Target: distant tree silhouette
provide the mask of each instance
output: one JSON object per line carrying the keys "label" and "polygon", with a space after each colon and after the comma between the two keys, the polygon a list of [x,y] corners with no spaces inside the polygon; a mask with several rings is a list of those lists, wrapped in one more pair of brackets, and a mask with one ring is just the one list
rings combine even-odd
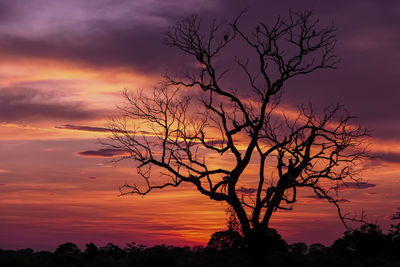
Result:
{"label": "distant tree silhouette", "polygon": [[297,255],[306,255],[308,253],[308,249],[307,244],[300,242],[302,243],[295,243],[288,245],[288,252]]}
{"label": "distant tree silhouette", "polygon": [[359,229],[349,230],[344,233],[344,237],[337,240],[334,243],[331,247],[334,251],[347,254],[357,254],[363,256],[367,256],[378,255],[388,251],[391,246],[391,241],[388,235],[384,235],[379,225],[373,224],[363,224]]}
{"label": "distant tree silhouette", "polygon": [[322,255],[326,253],[327,253],[328,249],[327,247],[319,243],[313,243],[315,244],[311,244],[308,249],[308,254],[311,255]]}
{"label": "distant tree silhouette", "polygon": [[144,250],[146,247],[146,246],[141,244],[139,245],[134,242],[129,242],[131,243],[127,243],[126,246],[125,251],[130,254],[137,254]]}
{"label": "distant tree silhouette", "polygon": [[80,250],[74,243],[68,242],[66,243],[64,243],[58,246],[54,253],[56,255],[61,255],[65,256],[72,255],[76,255],[80,254]]}
{"label": "distant tree silhouette", "polygon": [[216,250],[216,251],[233,250],[237,250],[243,247],[244,243],[243,237],[237,232],[232,229],[230,229],[223,231],[219,231],[212,234],[210,239],[207,245],[207,249]]}
{"label": "distant tree silhouette", "polygon": [[392,215],[392,220],[399,220],[400,218],[400,212],[396,212],[396,213]]}
{"label": "distant tree silhouette", "polygon": [[120,248],[112,243],[108,243],[106,246],[101,248],[100,251],[101,251],[110,256],[117,258],[124,256],[126,253],[126,251]]}
{"label": "distant tree silhouette", "polygon": [[396,224],[391,224],[391,229],[390,227],[389,233],[390,237],[394,240],[398,240],[396,241],[400,242],[400,223]]}
{"label": "distant tree silhouette", "polygon": [[[278,210],[290,210],[296,201],[299,189],[308,189],[314,192],[316,197],[324,199],[336,206],[340,218],[344,224],[349,217],[341,212],[337,191],[341,183],[350,180],[357,181],[358,164],[367,154],[362,146],[367,136],[366,131],[352,123],[352,118],[337,105],[331,106],[320,112],[316,112],[311,105],[300,107],[296,115],[285,113],[279,106],[281,95],[287,80],[319,70],[335,68],[338,60],[334,53],[335,39],[335,26],[320,26],[318,19],[314,19],[311,12],[297,13],[291,11],[286,19],[280,17],[270,26],[260,22],[252,33],[242,30],[239,21],[244,12],[230,24],[212,23],[204,27],[197,16],[183,18],[170,28],[165,42],[192,57],[196,63],[188,67],[188,72],[182,76],[165,75],[162,85],[154,89],[152,93],[142,91],[135,93],[124,92],[125,104],[119,107],[123,115],[110,121],[110,129],[113,135],[106,145],[115,149],[123,149],[128,153],[117,160],[132,159],[138,162],[137,171],[144,179],[144,185],[126,184],[120,187],[121,195],[130,194],[146,195],[155,189],[180,186],[185,183],[193,184],[200,193],[214,200],[227,202],[234,211],[239,221],[242,233],[249,248],[260,255],[269,249],[268,243],[275,234],[269,227],[270,218]],[[254,55],[253,61],[240,59],[240,55],[234,55],[230,68],[238,67],[235,76],[244,75],[247,85],[240,84],[240,90],[230,89],[227,75],[233,71],[219,64],[230,56],[230,48],[236,43],[246,44]],[[244,174],[251,164],[257,164],[258,177],[249,182]],[[160,171],[155,182],[151,174],[152,170]],[[233,164],[218,164],[218,157]],[[225,240],[226,234],[219,233],[217,239]],[[213,159],[209,161],[206,153],[212,153]],[[195,95],[201,95],[196,103]]]}
{"label": "distant tree silhouette", "polygon": [[99,250],[97,246],[93,243],[91,242],[87,244],[85,244],[86,248],[84,252],[84,254],[86,257],[91,259],[95,257],[96,254],[98,254]]}
{"label": "distant tree silhouette", "polygon": [[[392,243],[391,247],[392,253],[398,254],[400,250],[400,223],[396,223],[398,224],[391,224],[391,226],[388,233],[388,237],[391,241]],[[392,217],[392,220],[400,220],[400,212],[396,212]]]}
{"label": "distant tree silhouette", "polygon": [[266,230],[265,237],[265,243],[263,247],[265,249],[266,253],[270,252],[283,251],[287,251],[288,249],[288,245],[286,242],[277,231],[273,228],[269,228]]}
{"label": "distant tree silhouette", "polygon": [[74,243],[68,242],[58,246],[54,253],[56,257],[54,261],[55,261],[55,266],[83,266],[81,257],[80,256],[81,251],[80,250]]}

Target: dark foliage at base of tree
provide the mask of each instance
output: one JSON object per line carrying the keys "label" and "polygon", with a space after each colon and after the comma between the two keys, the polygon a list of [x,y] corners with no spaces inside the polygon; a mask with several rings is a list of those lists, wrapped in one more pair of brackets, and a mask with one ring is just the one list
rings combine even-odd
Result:
{"label": "dark foliage at base of tree", "polygon": [[[243,237],[231,228],[225,231],[216,232],[211,237],[207,247],[197,246],[192,248],[186,247],[176,247],[164,245],[157,245],[153,247],[148,247],[131,242],[123,249],[111,243],[99,248],[93,243],[86,244],[86,248],[82,252],[74,243],[63,243],[53,253],[45,251],[35,252],[31,249],[14,250],[0,250],[0,266],[24,266],[28,267],[33,266],[49,267],[56,266],[80,266],[84,267],[99,266],[166,266],[216,266],[220,267],[229,266],[254,266],[251,253],[243,242]],[[350,267],[357,266],[400,266],[400,223],[392,226],[388,232],[384,233],[378,225],[372,224],[364,224],[358,229],[345,232],[343,237],[339,238],[329,248],[319,243],[308,246],[304,243],[295,243],[288,245],[274,229],[269,229],[270,237],[267,247],[271,249],[262,255],[268,266],[276,267],[291,266],[346,266]]]}
{"label": "dark foliage at base of tree", "polygon": [[231,229],[227,229],[229,230],[215,232],[211,237],[207,245],[207,249],[210,250],[218,251],[231,250],[236,250],[243,249],[244,247],[244,238],[237,232]]}

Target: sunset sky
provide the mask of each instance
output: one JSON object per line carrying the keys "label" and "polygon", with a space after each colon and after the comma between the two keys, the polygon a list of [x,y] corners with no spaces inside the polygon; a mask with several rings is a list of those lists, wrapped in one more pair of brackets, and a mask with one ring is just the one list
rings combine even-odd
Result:
{"label": "sunset sky", "polygon": [[[289,9],[300,10],[312,9],[323,25],[333,22],[338,27],[336,52],[341,61],[336,70],[323,70],[287,82],[282,99],[287,110],[308,102],[320,107],[339,102],[353,115],[357,117],[356,122],[368,128],[371,134],[370,149],[375,158],[366,163],[361,186],[349,186],[341,191],[344,211],[359,214],[364,209],[368,221],[382,225],[386,229],[393,222],[390,218],[400,207],[400,39],[400,2],[396,0],[377,1],[373,0],[331,1],[305,0],[271,1],[207,0],[133,0],[67,0],[63,1],[41,0],[1,0],[0,8],[0,249],[15,249],[31,247],[36,250],[54,250],[60,243],[73,242],[81,246],[92,241],[100,247],[110,242],[122,246],[131,241],[148,245],[160,244],[187,245],[205,244],[213,232],[224,229],[226,220],[225,206],[200,195],[190,186],[159,191],[147,196],[119,196],[119,186],[139,179],[133,161],[113,165],[110,155],[103,150],[99,142],[108,136],[107,123],[117,112],[116,105],[121,104],[123,88],[150,90],[156,85],[164,72],[179,72],[191,63],[190,58],[163,43],[163,35],[169,26],[180,17],[196,13],[204,19],[216,18],[222,21],[232,21],[243,9],[248,8],[242,22],[244,26],[256,25],[259,21],[270,22],[279,15],[285,16]],[[309,196],[298,200],[293,210],[275,214],[271,223],[288,242],[322,243],[328,246],[346,230],[338,218],[335,208],[324,201]]]}

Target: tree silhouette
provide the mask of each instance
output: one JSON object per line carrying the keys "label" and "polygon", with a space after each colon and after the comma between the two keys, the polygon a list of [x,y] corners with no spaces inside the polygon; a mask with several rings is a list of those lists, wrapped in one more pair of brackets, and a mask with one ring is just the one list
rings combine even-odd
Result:
{"label": "tree silhouette", "polygon": [[85,244],[86,248],[84,252],[85,257],[90,258],[88,259],[92,259],[94,258],[97,253],[98,255],[99,250],[97,246],[93,243],[92,242]]}
{"label": "tree silhouette", "polygon": [[54,253],[57,255],[67,255],[71,256],[72,255],[76,255],[80,254],[80,250],[79,249],[74,243],[69,242],[59,245],[58,247],[55,251]]}
{"label": "tree silhouette", "polygon": [[227,222],[226,222],[228,230],[218,231],[212,234],[210,239],[207,245],[207,249],[216,251],[235,250],[242,249],[245,245],[243,236],[240,228],[240,224],[238,221],[234,211],[231,207],[226,208]]}
{"label": "tree silhouette", "polygon": [[239,249],[243,247],[243,237],[237,232],[232,229],[227,229],[229,230],[220,231],[213,233],[207,245],[207,249],[215,250],[218,251],[231,250],[235,250]]}
{"label": "tree silhouette", "polygon": [[389,251],[389,249],[392,245],[391,236],[383,234],[382,230],[380,229],[379,225],[373,224],[362,224],[359,229],[352,230],[348,230],[344,233],[344,237],[337,239],[331,247],[335,251],[340,253],[355,254],[362,256],[366,256],[379,255]]}
{"label": "tree silhouette", "polygon": [[[177,48],[193,58],[195,62],[184,75],[173,76],[166,74],[161,84],[150,93],[140,91],[136,93],[124,92],[125,103],[120,108],[122,116],[111,121],[109,126],[114,136],[106,143],[110,148],[126,150],[126,154],[117,160],[131,159],[138,162],[137,171],[144,179],[144,185],[126,184],[120,187],[121,195],[130,194],[146,195],[155,189],[180,186],[185,183],[193,184],[199,192],[213,200],[226,202],[232,207],[239,221],[247,246],[258,253],[264,252],[268,247],[270,236],[269,221],[276,210],[290,210],[297,199],[299,189],[311,189],[318,198],[325,199],[336,206],[340,219],[345,223],[350,218],[341,212],[337,192],[339,185],[347,180],[357,181],[358,169],[356,165],[367,155],[362,145],[367,135],[365,130],[352,124],[351,117],[337,105],[333,105],[318,113],[311,105],[299,107],[296,115],[285,113],[279,103],[285,83],[289,80],[318,70],[335,68],[338,60],[334,53],[335,39],[335,26],[320,26],[318,19],[314,19],[311,12],[300,13],[290,12],[286,20],[279,17],[271,27],[260,22],[252,33],[242,30],[239,22],[243,12],[232,24],[212,23],[205,28],[197,16],[184,17],[168,29],[166,43]],[[234,72],[220,65],[221,58],[231,56],[231,47],[238,43],[245,44],[253,53],[252,61],[234,55],[232,61],[239,72]],[[240,85],[240,90],[230,89],[226,81],[229,73],[243,74],[245,78]],[[251,164],[256,164],[259,173],[255,181],[247,178],[245,172]],[[161,176],[151,176],[152,171],[158,171]],[[210,153],[214,159],[207,160]]]}
{"label": "tree silhouette", "polygon": [[288,251],[293,254],[298,255],[306,255],[308,251],[308,249],[307,244],[306,244],[302,242],[300,243],[295,243],[288,245]]}
{"label": "tree silhouette", "polygon": [[125,251],[112,243],[108,243],[106,246],[101,248],[101,251],[108,255],[116,258],[121,257],[126,253]]}

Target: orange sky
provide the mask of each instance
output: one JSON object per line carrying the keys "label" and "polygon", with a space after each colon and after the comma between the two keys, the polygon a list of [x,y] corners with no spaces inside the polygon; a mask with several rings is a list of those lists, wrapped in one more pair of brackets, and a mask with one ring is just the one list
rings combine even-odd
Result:
{"label": "orange sky", "polygon": [[[35,12],[29,17],[18,22],[8,22],[0,28],[0,55],[4,57],[0,63],[0,101],[2,105],[0,121],[0,249],[13,249],[29,247],[54,250],[62,242],[73,242],[81,245],[92,241],[101,246],[111,242],[120,245],[133,241],[150,245],[159,244],[186,245],[205,244],[213,232],[224,229],[226,220],[225,205],[212,201],[196,192],[190,185],[156,192],[146,197],[134,196],[119,196],[119,186],[139,179],[133,163],[127,162],[116,164],[110,163],[110,158],[85,156],[78,152],[96,151],[102,148],[98,140],[107,137],[107,132],[94,130],[89,127],[104,128],[111,117],[117,113],[116,106],[122,102],[121,92],[124,88],[149,90],[158,82],[165,66],[173,66],[179,60],[167,52],[160,62],[168,61],[155,67],[135,53],[132,65],[124,61],[130,54],[123,54],[124,49],[151,49],[152,42],[159,42],[155,48],[163,47],[157,36],[172,20],[169,16],[151,12],[152,4],[139,0],[141,6],[146,6],[143,18],[130,21],[132,29],[148,28],[150,38],[142,45],[136,45],[134,37],[129,47],[126,43],[119,48],[105,47],[103,52],[110,55],[104,62],[91,57],[90,49],[85,51],[86,58],[80,58],[80,54],[69,52],[62,56],[56,54],[68,49],[80,51],[80,46],[74,47],[74,37],[78,36],[83,43],[85,31],[93,33],[94,44],[88,45],[95,47],[98,41],[109,33],[101,26],[103,22],[98,17],[86,18],[82,14],[89,12],[90,8],[73,1],[65,7],[69,12],[76,14],[75,21],[68,21],[68,15],[55,5],[45,6],[47,11]],[[384,135],[392,129],[397,133],[399,120],[373,118],[367,111],[369,107],[357,106],[377,96],[372,95],[361,101],[353,99],[349,108],[357,114],[367,114],[361,123],[372,130],[370,150],[377,158],[367,162],[362,177],[371,186],[364,188],[348,188],[339,194],[350,202],[343,203],[344,211],[360,213],[364,209],[369,221],[379,223],[386,227],[391,223],[390,216],[400,209],[400,138],[395,134],[389,137]],[[328,244],[341,235],[345,229],[338,219],[335,208],[322,200],[310,198],[311,192],[304,192],[292,211],[281,211],[270,222],[288,242],[317,242]],[[123,38],[119,41],[117,34],[134,34],[126,30],[125,21],[119,21],[123,6],[116,5],[112,11],[106,12],[97,6],[98,16],[104,19],[114,35],[103,40],[119,42],[127,42]],[[38,41],[47,41],[56,47],[54,54],[34,50],[34,42],[17,52],[18,45],[8,46],[18,39]],[[389,93],[379,100],[378,110],[391,106],[393,96]],[[223,0],[217,5],[210,1],[203,10],[213,10],[218,14],[226,4]],[[57,20],[58,27],[48,25],[52,13],[61,14],[65,21]],[[350,17],[339,11],[330,14],[341,23]],[[309,87],[328,76],[310,76],[311,83],[299,86]],[[51,39],[58,30],[62,31],[62,41]],[[29,25],[29,19],[33,25],[31,32],[22,30],[23,25]],[[189,3],[182,12],[174,17],[194,10]],[[250,165],[248,172],[249,177],[256,172],[256,165]],[[13,5],[10,0],[9,5],[24,14],[24,8]],[[284,107],[287,113],[295,109],[287,102]],[[77,21],[85,24],[74,32],[74,26]],[[319,11],[324,15],[328,10],[320,6]],[[164,7],[172,12],[174,5]],[[338,88],[338,101],[342,94]],[[158,24],[154,29],[147,25]],[[57,47],[64,40],[65,46]],[[125,26],[114,25],[115,21]],[[319,101],[318,91],[314,96]],[[364,8],[367,15],[370,9]],[[397,75],[400,68],[397,62]]]}
{"label": "orange sky", "polygon": [[[118,187],[126,182],[132,182],[139,179],[133,164],[111,164],[110,159],[98,157],[81,157],[77,152],[101,149],[97,139],[107,137],[106,133],[55,128],[68,123],[68,120],[41,120],[30,123],[6,122],[1,124],[2,150],[0,168],[1,186],[0,203],[2,229],[0,237],[7,242],[9,248],[20,248],[26,245],[51,248],[62,242],[73,241],[82,245],[86,242],[94,241],[103,244],[107,242],[123,243],[133,241],[149,244],[165,243],[177,245],[207,243],[210,234],[225,227],[225,206],[200,195],[189,186],[178,189],[160,191],[145,197],[133,196],[118,197]],[[157,82],[155,78],[128,73],[116,76],[115,81],[100,78],[112,74],[115,70],[90,71],[74,66],[63,67],[61,62],[49,72],[49,67],[31,59],[30,64],[37,65],[33,72],[24,64],[14,66],[11,74],[1,81],[4,87],[22,83],[39,83],[50,81],[64,85],[69,94],[62,96],[62,101],[78,101],[83,98],[88,107],[95,109],[105,102],[111,113],[115,112],[113,105],[118,104],[121,99],[119,95],[125,83],[140,87]],[[357,212],[365,211],[369,219],[388,225],[387,218],[395,212],[400,203],[396,198],[400,183],[400,164],[377,161],[372,163],[364,173],[365,181],[378,186],[361,190],[355,189],[342,192],[343,197],[352,201],[343,205],[346,211]],[[333,207],[321,200],[306,198],[298,201],[293,212],[281,212],[273,218],[272,223],[288,241],[330,242],[344,231]],[[372,139],[371,151],[375,152],[400,153],[398,142]],[[108,118],[97,119],[80,121],[76,125],[104,127]],[[258,171],[257,165],[251,165],[248,174]],[[4,62],[0,69],[7,69],[9,62]],[[45,86],[42,90],[53,90]]]}

